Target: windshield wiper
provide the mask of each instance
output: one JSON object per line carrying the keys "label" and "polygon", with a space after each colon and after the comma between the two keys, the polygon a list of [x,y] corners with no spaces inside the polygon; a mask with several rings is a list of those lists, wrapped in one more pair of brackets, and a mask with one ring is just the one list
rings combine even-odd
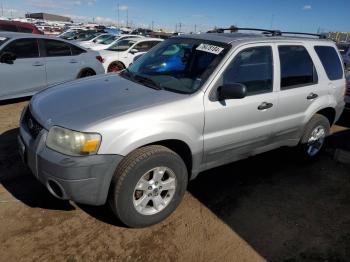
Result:
{"label": "windshield wiper", "polygon": [[157,90],[161,90],[163,89],[160,84],[159,84],[150,78],[144,77],[145,76],[136,75],[135,73],[134,78],[134,80],[147,86]]}
{"label": "windshield wiper", "polygon": [[144,84],[146,86],[157,90],[161,90],[163,89],[160,84],[157,83],[153,80],[149,78],[132,73],[129,69],[126,69],[121,72],[121,76],[122,76],[132,81]]}

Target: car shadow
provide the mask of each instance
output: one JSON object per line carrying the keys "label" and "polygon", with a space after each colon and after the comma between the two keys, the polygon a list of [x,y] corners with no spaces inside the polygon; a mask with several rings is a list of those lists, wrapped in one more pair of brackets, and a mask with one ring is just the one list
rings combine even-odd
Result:
{"label": "car shadow", "polygon": [[345,130],[330,137],[327,149],[319,159],[310,163],[299,160],[294,149],[284,148],[263,154],[241,161],[204,172],[195,180],[190,183],[188,191],[206,206],[239,235],[263,257],[268,261],[349,261],[350,251],[350,166],[341,164],[333,160],[333,153],[338,146],[350,150],[344,142],[350,140],[350,130]]}
{"label": "car shadow", "polygon": [[32,98],[29,96],[27,97],[16,98],[4,100],[0,100],[0,106],[2,105],[6,105],[15,104],[21,102],[28,101]]}
{"label": "car shadow", "polygon": [[18,129],[12,129],[0,135],[0,184],[16,199],[31,207],[38,207],[46,209],[59,210],[65,210],[67,211],[76,209],[68,201],[64,201],[54,198],[42,184],[38,182],[31,172],[22,162],[17,149],[17,141]]}
{"label": "car shadow", "polygon": [[339,120],[338,119],[337,125],[345,127],[350,128],[350,109],[345,109]]}

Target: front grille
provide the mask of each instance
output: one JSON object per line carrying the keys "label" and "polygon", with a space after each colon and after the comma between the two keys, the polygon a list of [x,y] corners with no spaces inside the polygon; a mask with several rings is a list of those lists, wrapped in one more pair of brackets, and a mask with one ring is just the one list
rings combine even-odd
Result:
{"label": "front grille", "polygon": [[24,117],[23,118],[23,122],[26,127],[33,138],[36,139],[39,134],[43,128],[35,119],[32,115],[29,108],[28,108],[25,113]]}

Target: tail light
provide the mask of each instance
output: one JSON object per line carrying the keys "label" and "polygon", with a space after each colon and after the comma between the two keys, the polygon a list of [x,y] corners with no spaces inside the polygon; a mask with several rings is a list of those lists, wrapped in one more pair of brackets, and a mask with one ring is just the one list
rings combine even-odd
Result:
{"label": "tail light", "polygon": [[96,58],[99,62],[103,63],[104,61],[105,60],[101,57],[103,56],[96,56]]}

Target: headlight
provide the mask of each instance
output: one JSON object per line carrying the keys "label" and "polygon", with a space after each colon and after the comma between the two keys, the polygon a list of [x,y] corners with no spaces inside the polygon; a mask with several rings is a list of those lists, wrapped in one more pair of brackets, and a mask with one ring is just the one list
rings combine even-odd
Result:
{"label": "headlight", "polygon": [[66,155],[75,156],[80,156],[96,154],[99,148],[101,141],[101,135],[96,133],[83,133],[71,130],[56,126],[53,126],[49,131],[48,136],[46,142],[46,146],[51,149]]}

